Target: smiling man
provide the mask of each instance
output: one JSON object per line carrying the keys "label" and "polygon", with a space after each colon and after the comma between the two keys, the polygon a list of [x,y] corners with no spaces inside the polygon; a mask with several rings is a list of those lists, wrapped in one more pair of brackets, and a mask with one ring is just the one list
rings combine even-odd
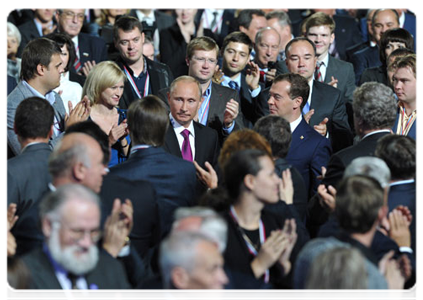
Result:
{"label": "smiling man", "polygon": [[120,101],[119,107],[126,110],[133,101],[151,94],[157,95],[159,90],[168,87],[173,80],[173,76],[168,66],[158,62],[150,60],[143,55],[143,45],[145,38],[141,22],[136,17],[127,16],[123,16],[116,21],[113,29],[114,43],[120,54],[116,61],[119,66],[125,74],[128,79],[125,83],[124,92]]}

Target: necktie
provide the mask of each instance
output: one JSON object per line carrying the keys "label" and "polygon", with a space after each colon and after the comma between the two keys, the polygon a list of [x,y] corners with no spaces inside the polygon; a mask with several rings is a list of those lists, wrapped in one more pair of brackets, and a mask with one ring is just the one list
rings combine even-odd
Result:
{"label": "necktie", "polygon": [[193,161],[192,153],[189,138],[189,134],[190,134],[189,130],[186,129],[182,131],[181,134],[184,138],[184,140],[182,146],[182,158],[188,161]]}
{"label": "necktie", "polygon": [[215,31],[213,30],[217,22],[217,14],[219,14],[215,11],[214,13],[213,11],[213,16],[214,16],[210,26],[210,31],[211,29],[214,33]]}
{"label": "necktie", "polygon": [[74,65],[73,65],[77,73],[78,72],[79,72],[81,68],[81,64],[78,53],[79,53],[79,44],[76,50],[76,55],[77,53],[74,63]]}
{"label": "necktie", "polygon": [[229,87],[238,91],[239,91],[239,87],[237,83],[238,82],[232,81],[229,82]]}
{"label": "necktie", "polygon": [[308,102],[306,102],[305,107],[304,105],[302,112],[304,113],[302,114],[307,114],[309,112],[310,108],[310,106]]}
{"label": "necktie", "polygon": [[315,79],[316,80],[320,82],[323,82],[323,77],[321,73],[320,68],[323,64],[323,62],[319,62],[319,60],[316,64]]}
{"label": "necktie", "polygon": [[260,70],[260,80],[258,81],[262,82],[265,82],[265,71]]}
{"label": "necktie", "polygon": [[76,286],[76,281],[77,277],[75,274],[69,273],[68,276],[72,284],[72,294],[75,298],[75,300],[84,300],[88,299],[86,298],[85,297],[79,289],[77,285]]}

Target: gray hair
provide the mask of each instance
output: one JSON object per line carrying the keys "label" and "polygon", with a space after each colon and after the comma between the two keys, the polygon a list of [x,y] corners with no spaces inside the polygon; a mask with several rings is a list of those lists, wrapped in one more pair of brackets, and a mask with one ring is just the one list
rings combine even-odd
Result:
{"label": "gray hair", "polygon": [[353,105],[354,117],[360,129],[369,130],[392,128],[395,122],[397,109],[397,103],[392,89],[383,84],[374,82],[366,82],[355,90],[353,97]]}
{"label": "gray hair", "polygon": [[265,28],[261,28],[257,33],[255,37],[255,44],[257,45],[261,42],[262,36],[263,36],[265,32],[269,31],[273,31],[278,37],[279,41],[279,45],[280,43],[281,38],[279,34],[274,28],[270,27],[263,27]]}
{"label": "gray hair", "polygon": [[218,244],[220,252],[222,252],[225,250],[227,241],[227,233],[228,229],[226,221],[218,214],[213,210],[209,208],[197,206],[195,207],[184,207],[178,208],[175,212],[175,220],[173,224],[173,231],[178,230],[177,228],[181,221],[186,218],[191,217],[198,217],[202,219],[200,227],[197,231],[207,236]]}
{"label": "gray hair", "polygon": [[291,26],[291,21],[288,14],[284,11],[272,11],[266,14],[266,18],[267,20],[275,18],[278,19],[278,22],[281,27]]}
{"label": "gray hair", "polygon": [[100,208],[100,200],[98,195],[88,188],[82,185],[78,184],[67,184],[59,187],[53,192],[50,193],[42,199],[39,206],[39,210],[40,220],[47,217],[52,220],[57,221],[61,220],[62,212],[62,208],[66,202],[72,199],[82,199],[88,202],[92,202],[93,203]]}
{"label": "gray hair", "polygon": [[364,157],[360,157],[355,159],[349,164],[345,170],[344,174],[344,178],[350,177],[356,175],[365,175],[370,177],[378,181],[382,188],[388,187],[391,178],[391,174],[389,169],[386,163],[382,159],[375,157],[368,156]]}
{"label": "gray hair", "polygon": [[202,242],[207,242],[214,243],[214,241],[204,234],[197,232],[181,231],[179,232],[173,232],[166,238],[162,242],[160,246],[159,263],[165,288],[171,288],[171,278],[172,270],[176,267],[180,267],[184,269],[189,273],[195,268],[195,259],[197,252],[197,246]]}
{"label": "gray hair", "polygon": [[22,38],[21,39],[21,34],[19,30],[13,23],[9,22],[7,22],[7,35],[10,36],[15,37],[17,39],[18,43],[18,45],[20,45]]}

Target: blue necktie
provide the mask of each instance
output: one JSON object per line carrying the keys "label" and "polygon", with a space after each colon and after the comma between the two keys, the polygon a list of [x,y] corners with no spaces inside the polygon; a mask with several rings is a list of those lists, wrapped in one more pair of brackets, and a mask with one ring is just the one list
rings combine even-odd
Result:
{"label": "blue necktie", "polygon": [[230,81],[229,83],[229,87],[238,91],[239,91],[239,87],[238,84],[234,81]]}

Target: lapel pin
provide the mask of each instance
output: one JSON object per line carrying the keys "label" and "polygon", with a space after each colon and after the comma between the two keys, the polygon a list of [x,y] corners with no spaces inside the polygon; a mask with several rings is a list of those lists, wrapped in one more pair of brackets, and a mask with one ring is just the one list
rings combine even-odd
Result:
{"label": "lapel pin", "polygon": [[304,136],[301,136],[300,139],[304,139]]}
{"label": "lapel pin", "polygon": [[89,57],[89,53],[84,52],[83,55],[83,56],[88,57]]}

